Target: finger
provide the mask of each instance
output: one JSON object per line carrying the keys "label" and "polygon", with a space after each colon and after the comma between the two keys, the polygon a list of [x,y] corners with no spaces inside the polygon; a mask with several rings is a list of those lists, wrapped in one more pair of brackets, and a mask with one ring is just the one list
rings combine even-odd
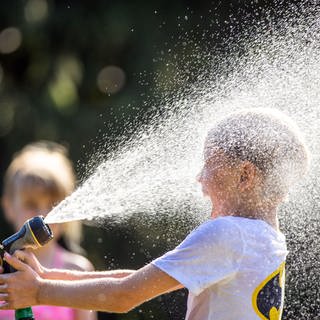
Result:
{"label": "finger", "polygon": [[0,285],[0,293],[3,293],[7,291],[7,284],[4,284]]}
{"label": "finger", "polygon": [[0,305],[0,310],[4,310],[13,309],[11,308],[10,307],[10,306],[8,302],[1,302]]}
{"label": "finger", "polygon": [[0,277],[0,284],[4,284],[7,280],[10,275],[11,274],[1,274]]}
{"label": "finger", "polygon": [[30,266],[34,269],[38,268],[37,267],[38,262],[34,254],[34,253],[31,252],[27,250],[16,250],[13,255],[13,256],[17,258],[21,261]]}
{"label": "finger", "polygon": [[23,271],[28,267],[25,264],[15,257],[12,256],[6,252],[5,251],[4,257],[5,261],[15,269],[19,271]]}
{"label": "finger", "polygon": [[9,299],[9,295],[5,293],[0,293],[0,300],[1,302],[6,301],[10,300]]}
{"label": "finger", "polygon": [[26,253],[24,252],[26,251],[20,250],[16,250],[13,255],[15,257],[21,261],[26,261],[26,262],[28,261],[28,257]]}

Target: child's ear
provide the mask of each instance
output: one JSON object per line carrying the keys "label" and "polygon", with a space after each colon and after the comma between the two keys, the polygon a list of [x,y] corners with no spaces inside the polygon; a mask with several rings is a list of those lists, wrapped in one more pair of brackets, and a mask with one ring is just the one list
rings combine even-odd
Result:
{"label": "child's ear", "polygon": [[252,188],[255,184],[256,177],[257,171],[256,173],[256,168],[251,162],[247,161],[244,161],[240,166],[240,171],[239,186],[241,191],[244,191]]}

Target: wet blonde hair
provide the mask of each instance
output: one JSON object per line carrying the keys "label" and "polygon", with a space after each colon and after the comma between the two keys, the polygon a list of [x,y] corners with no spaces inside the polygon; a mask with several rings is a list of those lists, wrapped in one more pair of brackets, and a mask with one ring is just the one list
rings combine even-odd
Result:
{"label": "wet blonde hair", "polygon": [[[20,151],[15,154],[12,161],[5,174],[4,183],[4,195],[11,202],[15,193],[26,188],[39,187],[50,197],[52,207],[56,205],[65,198],[72,193],[75,187],[75,175],[72,163],[68,156],[67,150],[63,145],[48,141],[39,141],[27,145]],[[64,240],[69,248],[78,250],[81,240],[82,230],[80,222],[71,222],[62,224],[62,235]]]}
{"label": "wet blonde hair", "polygon": [[264,196],[272,200],[285,197],[289,191],[290,187],[303,177],[308,168],[309,162],[309,154],[307,148],[300,131],[294,122],[283,113],[275,109],[261,108],[254,108],[233,113],[220,120],[208,133],[206,145],[208,150],[205,152],[212,152],[211,149],[218,149],[223,151],[233,160],[248,161],[252,163],[261,171],[265,178],[264,185]]}

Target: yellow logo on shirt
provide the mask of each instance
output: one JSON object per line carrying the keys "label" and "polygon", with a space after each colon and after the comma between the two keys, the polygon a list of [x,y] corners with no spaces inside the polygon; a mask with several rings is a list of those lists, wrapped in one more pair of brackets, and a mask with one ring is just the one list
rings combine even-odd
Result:
{"label": "yellow logo on shirt", "polygon": [[252,301],[253,307],[255,311],[260,318],[264,320],[279,320],[281,319],[283,303],[284,293],[285,271],[285,263],[282,263],[279,268],[265,279],[255,290],[253,294]]}

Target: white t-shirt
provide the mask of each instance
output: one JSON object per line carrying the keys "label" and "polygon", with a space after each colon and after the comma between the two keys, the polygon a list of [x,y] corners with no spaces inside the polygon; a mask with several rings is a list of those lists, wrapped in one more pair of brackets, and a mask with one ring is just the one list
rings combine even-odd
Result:
{"label": "white t-shirt", "polygon": [[276,320],[281,319],[284,294],[284,264],[287,253],[286,244],[284,235],[274,229],[264,221],[237,217],[228,216],[212,219],[195,229],[178,247],[152,262],[157,267],[178,281],[189,290],[188,304],[186,320],[252,320],[257,319]]}

